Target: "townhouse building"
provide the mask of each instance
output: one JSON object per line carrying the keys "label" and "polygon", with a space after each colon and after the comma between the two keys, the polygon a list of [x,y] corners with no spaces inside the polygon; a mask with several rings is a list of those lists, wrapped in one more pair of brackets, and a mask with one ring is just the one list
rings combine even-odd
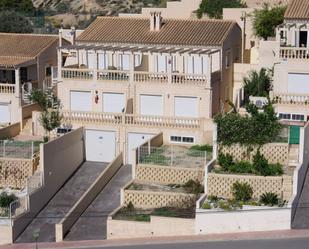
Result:
{"label": "townhouse building", "polygon": [[6,33],[0,33],[0,124],[4,125],[21,121],[21,108],[28,103],[28,95],[32,89],[38,88],[43,90],[44,84],[50,84],[53,67],[57,65],[57,58],[58,36],[52,35],[18,34]]}
{"label": "townhouse building", "polygon": [[277,103],[276,105],[279,118],[289,121],[307,121],[309,117],[309,10],[309,2],[305,0],[292,0],[288,6],[284,18],[284,23],[277,28],[276,35],[276,40],[278,44],[278,52],[279,58],[274,67],[273,97]]}
{"label": "townhouse building", "polygon": [[239,26],[233,21],[213,20],[163,19],[160,12],[151,12],[149,17],[99,17],[77,38],[73,38],[74,42],[70,46],[62,44],[58,50],[58,82],[57,87],[58,97],[61,102],[65,124],[74,128],[81,125],[86,126],[86,152],[87,160],[98,161],[111,161],[120,150],[124,152],[126,162],[130,163],[132,159],[131,150],[157,134],[163,131],[165,143],[174,143],[186,145],[201,143],[212,142],[213,125],[212,120],[213,115],[224,109],[226,100],[232,99],[233,84],[232,86],[233,63],[241,59],[241,32]]}

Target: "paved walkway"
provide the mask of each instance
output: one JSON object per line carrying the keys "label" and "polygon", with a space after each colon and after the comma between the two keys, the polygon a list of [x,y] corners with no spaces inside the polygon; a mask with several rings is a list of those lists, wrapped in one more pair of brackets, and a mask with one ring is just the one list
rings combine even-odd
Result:
{"label": "paved walkway", "polygon": [[76,202],[95,180],[98,176],[105,168],[109,164],[103,163],[85,162],[63,187],[59,191],[51,200],[26,229],[17,240],[16,243],[25,243],[34,241],[33,236],[33,232],[39,231],[40,235],[38,241],[41,242],[51,242],[55,241],[55,224],[59,222],[66,214]]}
{"label": "paved walkway", "polygon": [[305,181],[296,211],[294,219],[292,225],[293,228],[300,229],[309,229],[309,170],[308,170]]}
{"label": "paved walkway", "polygon": [[76,240],[101,240],[106,239],[106,227],[107,219],[108,215],[120,205],[120,189],[129,182],[132,178],[132,167],[128,165],[124,165],[120,169],[112,179],[106,186],[93,202],[86,210],[83,214],[71,229],[65,239],[73,241]]}

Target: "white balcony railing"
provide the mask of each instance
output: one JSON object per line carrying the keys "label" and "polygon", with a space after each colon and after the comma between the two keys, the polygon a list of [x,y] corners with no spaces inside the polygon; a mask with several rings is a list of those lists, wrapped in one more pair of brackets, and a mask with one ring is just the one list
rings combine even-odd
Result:
{"label": "white balcony railing", "polygon": [[[189,74],[177,73],[163,73],[147,72],[143,72],[135,71],[133,74],[132,80],[138,83],[158,83],[165,84],[169,83],[182,85],[180,84],[207,85],[209,82],[206,75]],[[86,69],[62,68],[62,79],[80,79],[87,80],[110,81],[116,81],[125,82],[130,80],[130,72],[121,70],[98,70],[98,71]]]}
{"label": "white balcony railing", "polygon": [[0,93],[3,94],[14,94],[15,92],[15,84],[0,83]]}
{"label": "white balcony railing", "polygon": [[273,97],[274,102],[280,104],[285,104],[302,105],[309,105],[309,94],[299,94],[281,93],[275,93]]}
{"label": "white balcony railing", "polygon": [[120,125],[133,126],[152,127],[177,128],[202,129],[203,125],[203,119],[199,118],[186,118],[178,117],[156,116],[151,116],[128,114],[104,113],[88,112],[66,111],[62,111],[63,118],[66,123],[74,123],[85,124],[89,123],[94,124],[105,124]]}
{"label": "white balcony railing", "polygon": [[287,47],[282,47],[280,48],[279,57],[282,59],[304,59],[309,60],[309,48],[305,48]]}

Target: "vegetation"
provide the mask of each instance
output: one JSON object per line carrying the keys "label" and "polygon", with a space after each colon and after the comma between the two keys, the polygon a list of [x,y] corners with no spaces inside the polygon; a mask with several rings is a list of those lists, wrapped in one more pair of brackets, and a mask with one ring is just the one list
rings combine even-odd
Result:
{"label": "vegetation", "polygon": [[261,154],[259,150],[258,150],[256,154],[253,156],[253,164],[248,161],[242,161],[236,162],[230,154],[227,154],[219,153],[218,158],[218,162],[221,168],[222,169],[215,171],[219,173],[221,172],[240,174],[253,174],[267,176],[279,176],[283,174],[284,173],[283,168],[281,164],[269,164],[267,159]]}
{"label": "vegetation", "polygon": [[260,198],[260,202],[265,205],[270,206],[274,206],[279,204],[279,200],[278,195],[272,192],[265,192],[267,193],[262,194]]}
{"label": "vegetation", "polygon": [[269,36],[270,37],[276,36],[275,35],[275,31],[276,27],[284,21],[284,15],[286,8],[285,6],[279,6],[271,7],[267,4],[264,4],[262,9],[256,9],[253,13],[253,29],[256,36],[265,40],[267,40]]}
{"label": "vegetation", "polygon": [[204,188],[202,184],[198,181],[190,180],[184,184],[183,187],[188,193],[192,193],[197,195],[204,192]]}
{"label": "vegetation", "polygon": [[33,5],[32,0],[0,0],[0,11],[8,11],[6,10],[13,11],[28,14],[33,13],[35,9]]}
{"label": "vegetation", "polygon": [[249,96],[269,97],[269,92],[271,89],[272,78],[270,72],[270,71],[265,68],[263,68],[258,72],[254,70],[250,72],[248,77],[245,77],[243,81],[244,89],[247,104],[249,101]]}
{"label": "vegetation", "polygon": [[237,181],[237,182],[234,183],[232,187],[233,196],[236,201],[241,201],[245,202],[251,200],[253,194],[253,190],[252,188],[247,182],[241,183]]}
{"label": "vegetation", "polygon": [[31,92],[29,99],[34,102],[38,104],[42,110],[42,112],[40,118],[40,122],[45,131],[48,136],[44,136],[44,142],[47,142],[50,137],[50,132],[52,131],[61,125],[62,116],[59,109],[60,103],[56,96],[50,96],[45,92],[41,90],[35,90]]}
{"label": "vegetation", "polygon": [[22,15],[14,11],[1,11],[0,14],[0,32],[13,33],[29,33],[33,32],[33,29],[32,25],[28,19]]}
{"label": "vegetation", "polygon": [[197,12],[197,16],[198,18],[202,18],[203,14],[205,13],[211,18],[221,19],[223,14],[223,8],[239,8],[246,7],[246,4],[241,0],[202,0],[202,1]]}
{"label": "vegetation", "polygon": [[2,192],[0,195],[0,207],[3,208],[8,208],[12,202],[16,201],[17,199],[17,197],[13,194],[7,194],[7,192]]}
{"label": "vegetation", "polygon": [[266,143],[270,143],[276,139],[282,130],[282,126],[279,122],[273,107],[269,101],[264,107],[263,105],[263,110],[261,113],[258,109],[254,104],[249,104],[245,107],[249,115],[242,116],[238,113],[232,112],[225,114],[219,114],[215,116],[214,120],[217,124],[218,129],[218,133],[217,140],[219,144],[229,146],[233,144],[238,144],[250,147],[260,146]]}

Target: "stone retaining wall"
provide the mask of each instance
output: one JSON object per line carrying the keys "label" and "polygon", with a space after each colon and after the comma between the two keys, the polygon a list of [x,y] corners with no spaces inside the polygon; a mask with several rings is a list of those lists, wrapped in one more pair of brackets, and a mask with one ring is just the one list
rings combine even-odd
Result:
{"label": "stone retaining wall", "polygon": [[127,205],[131,202],[134,206],[136,208],[149,209],[153,208],[166,207],[181,207],[195,201],[197,197],[193,194],[177,193],[171,192],[159,192],[151,191],[129,190],[124,190],[124,201],[123,205]]}
{"label": "stone retaining wall", "polygon": [[162,184],[183,184],[190,180],[196,180],[202,183],[204,179],[204,168],[191,168],[175,167],[165,166],[149,165],[139,164],[136,168],[136,180],[140,181],[147,182]]}
{"label": "stone retaining wall", "polygon": [[259,198],[263,193],[268,192],[273,192],[283,199],[288,201],[292,195],[293,188],[292,185],[292,176],[262,177],[264,176],[242,175],[222,174],[208,173],[208,195],[213,195],[222,197],[227,198],[232,198],[232,186],[236,181],[249,183],[253,190],[253,198]]}

